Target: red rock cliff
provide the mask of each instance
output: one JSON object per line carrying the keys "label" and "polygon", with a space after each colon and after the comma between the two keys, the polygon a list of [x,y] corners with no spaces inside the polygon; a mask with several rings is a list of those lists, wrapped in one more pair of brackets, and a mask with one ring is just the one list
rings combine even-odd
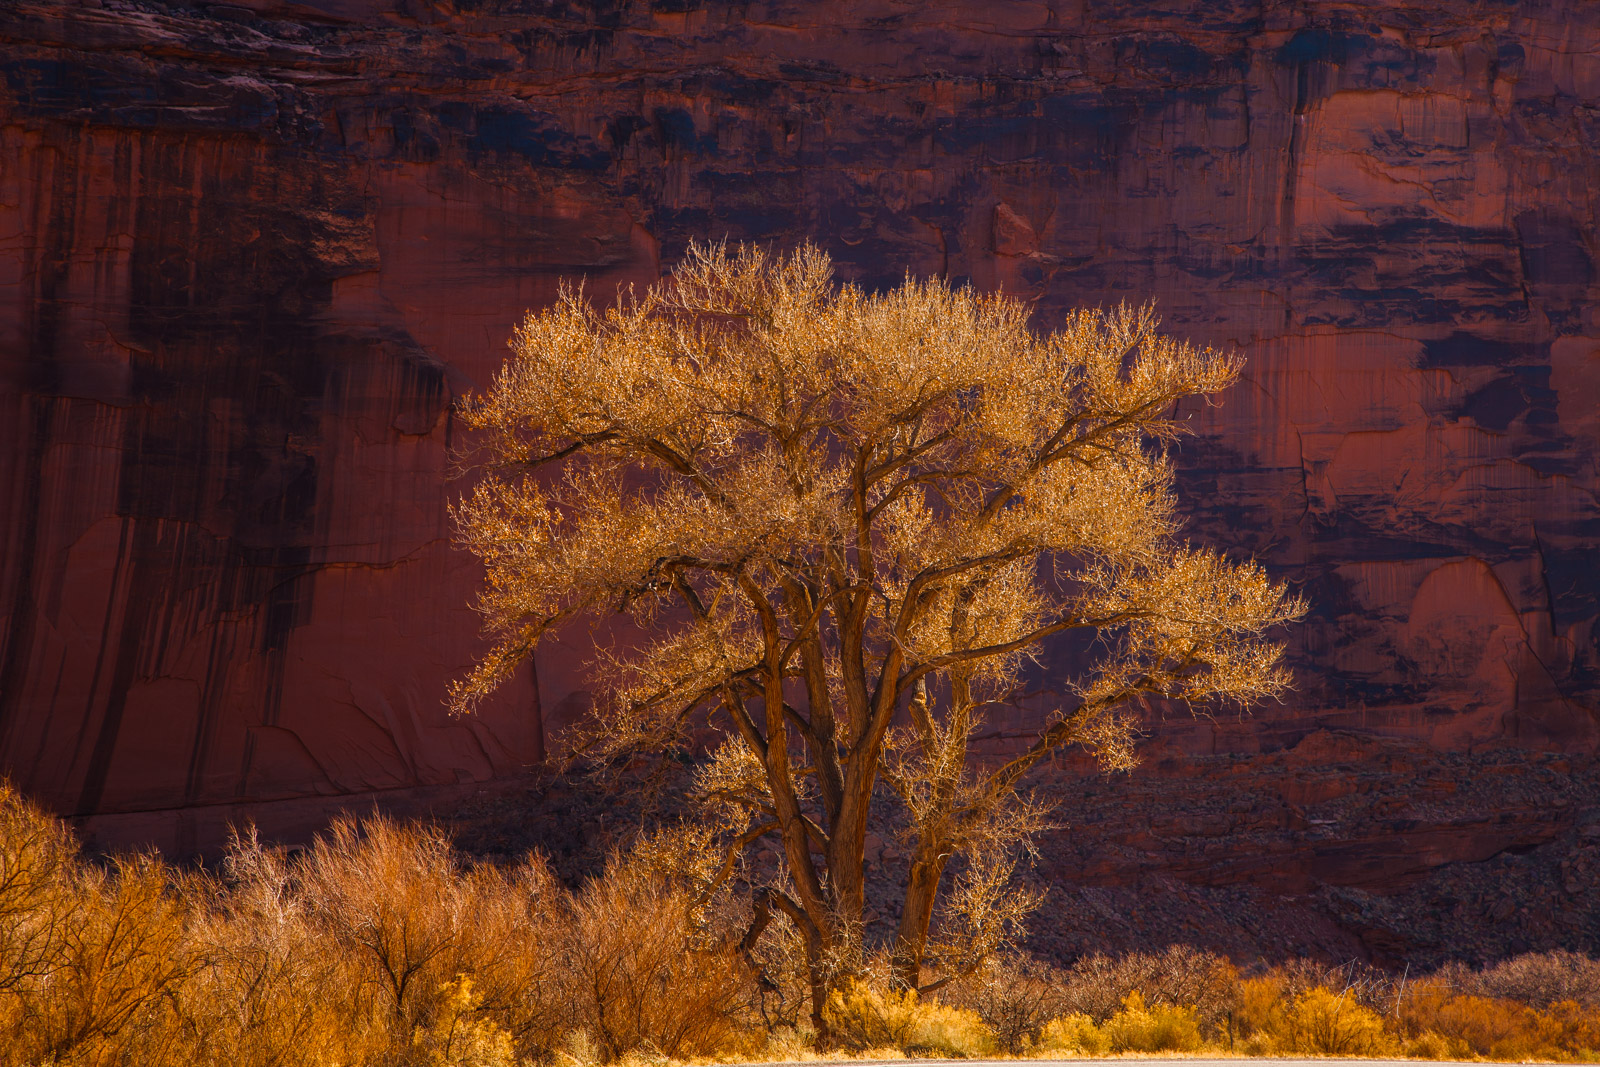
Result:
{"label": "red rock cliff", "polygon": [[[1173,333],[1243,349],[1248,378],[1217,407],[1197,408],[1182,484],[1199,536],[1259,556],[1304,587],[1315,616],[1293,636],[1300,692],[1247,723],[1169,723],[1164,744],[1188,755],[1281,750],[1322,726],[1398,736],[1440,753],[1515,747],[1592,753],[1600,700],[1600,345],[1595,264],[1600,185],[1600,6],[1576,0],[1029,2],[714,3],[499,0],[248,0],[227,4],[19,0],[0,12],[0,544],[0,762],[22,786],[69,813],[230,812],[244,802],[480,780],[533,761],[580,677],[560,650],[479,720],[450,722],[439,697],[476,650],[472,567],[449,546],[451,399],[487,380],[520,313],[548,301],[559,277],[584,275],[595,292],[654,278],[691,237],[821,242],[848,276],[873,284],[933,271],[1033,298],[1042,325],[1070,305],[1156,298]],[[187,843],[214,839],[223,816],[192,815]]]}

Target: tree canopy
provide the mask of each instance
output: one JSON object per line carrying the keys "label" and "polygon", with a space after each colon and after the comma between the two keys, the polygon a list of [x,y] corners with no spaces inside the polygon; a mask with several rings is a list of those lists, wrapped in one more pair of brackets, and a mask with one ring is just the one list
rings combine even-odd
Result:
{"label": "tree canopy", "polygon": [[[893,951],[897,976],[915,988],[927,963],[945,972],[977,957],[1018,903],[1006,897],[1003,846],[1038,823],[1018,783],[1062,745],[1084,745],[1113,767],[1130,765],[1140,698],[1246,705],[1281,693],[1290,680],[1269,632],[1303,609],[1258,567],[1181,541],[1167,446],[1183,429],[1176,402],[1218,393],[1238,377],[1239,359],[1162,336],[1151,309],[1078,310],[1051,333],[1033,332],[1021,301],[914,278],[885,293],[835,283],[827,255],[808,245],[788,254],[696,246],[664,282],[601,310],[575,287],[515,330],[511,357],[489,390],[463,408],[489,459],[482,479],[455,511],[462,541],[488,568],[479,606],[494,645],[451,698],[468,711],[558,627],[578,617],[630,613],[638,641],[595,655],[597,705],[582,734],[593,752],[606,755],[681,745],[691,725],[710,719],[727,737],[700,773],[699,794],[722,828],[728,878],[740,851],[766,835],[780,842],[784,876],[760,889],[758,914],[784,913],[805,936],[818,1024],[835,961],[858,941],[864,901],[863,848],[876,784],[886,782],[904,806],[908,883]],[[987,710],[1014,702],[1021,677],[1049,637],[1076,631],[1095,637],[1073,664],[1048,663],[1069,697],[1035,715],[1035,736],[1005,759],[975,759],[970,743]],[[933,921],[941,878],[955,855],[969,858],[948,898],[950,938]]]}

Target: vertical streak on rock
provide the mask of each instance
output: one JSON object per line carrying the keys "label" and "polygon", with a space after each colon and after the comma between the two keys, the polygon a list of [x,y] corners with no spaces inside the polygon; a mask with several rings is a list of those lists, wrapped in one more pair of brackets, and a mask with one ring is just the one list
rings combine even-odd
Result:
{"label": "vertical streak on rock", "polygon": [[229,677],[229,666],[235,653],[236,627],[230,624],[214,626],[209,637],[203,686],[200,700],[199,719],[184,781],[183,802],[186,807],[200,801],[210,764],[220,720],[225,710],[223,699],[227,690],[226,681]]}
{"label": "vertical streak on rock", "polygon": [[13,573],[13,589],[7,611],[4,654],[0,661],[0,753],[12,753],[18,724],[25,715],[26,680],[31,672],[38,612],[34,588],[43,577],[36,569],[43,456],[50,438],[55,404],[49,397],[19,393],[16,402],[19,417],[13,425],[13,432],[19,439],[14,446],[22,458],[12,467],[15,472],[7,509],[16,517],[10,525],[15,532],[7,539],[5,557]]}
{"label": "vertical streak on rock", "polygon": [[23,704],[28,692],[26,681],[33,667],[38,610],[35,589],[44,576],[37,571],[45,456],[52,442],[59,402],[51,394],[55,392],[61,308],[56,295],[64,280],[70,255],[76,184],[63,185],[59,152],[40,151],[12,164],[29,163],[27,180],[33,193],[33,218],[26,220],[36,239],[23,245],[18,298],[23,304],[24,350],[15,354],[18,421],[14,431],[24,458],[15,465],[14,556],[8,543],[7,562],[15,577],[6,630],[6,648],[0,664],[0,752],[10,752],[18,722],[29,709]]}
{"label": "vertical streak on rock", "polygon": [[91,703],[86,713],[92,715],[96,702],[102,707],[93,743],[81,745],[89,754],[77,800],[75,814],[91,814],[99,810],[121,729],[128,696],[148,622],[146,611],[149,596],[155,592],[141,577],[150,572],[142,566],[151,524],[124,517],[121,524],[117,556],[110,583],[112,593],[106,607],[105,632],[108,636],[115,625],[118,633],[114,648],[107,648],[104,639],[96,670],[96,681],[107,662],[113,664],[103,701],[99,701],[99,685],[91,685]]}

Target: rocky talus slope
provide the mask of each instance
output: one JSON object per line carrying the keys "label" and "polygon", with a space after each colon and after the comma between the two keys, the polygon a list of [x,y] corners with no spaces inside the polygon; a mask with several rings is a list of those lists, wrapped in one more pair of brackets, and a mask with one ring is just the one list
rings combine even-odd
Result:
{"label": "rocky talus slope", "polygon": [[108,841],[154,840],[179,851],[213,846],[236,816],[304,829],[340,797],[451,797],[531,764],[582,698],[581,647],[556,648],[477,720],[450,721],[439,698],[476,649],[472,566],[449,546],[454,398],[488,380],[514,321],[577,274],[597,293],[655,278],[692,237],[821,242],[847,276],[872,285],[932,271],[1027,296],[1044,326],[1069,306],[1156,298],[1172,332],[1244,351],[1247,379],[1217,406],[1195,407],[1181,485],[1197,538],[1260,557],[1304,590],[1315,613],[1291,638],[1300,689],[1248,721],[1156,720],[1126,827],[1115,817],[1128,787],[1064,765],[1045,776],[1083,809],[1047,851],[1051,879],[1082,898],[1083,930],[1115,931],[1154,885],[1207,900],[1248,893],[1263,916],[1315,899],[1330,944],[1394,955],[1396,938],[1595,939],[1594,914],[1593,760],[1600,703],[1600,336],[1595,269],[1600,188],[1600,6],[1582,0],[822,2],[475,0],[11,0],[0,12],[0,764],[17,782]]}

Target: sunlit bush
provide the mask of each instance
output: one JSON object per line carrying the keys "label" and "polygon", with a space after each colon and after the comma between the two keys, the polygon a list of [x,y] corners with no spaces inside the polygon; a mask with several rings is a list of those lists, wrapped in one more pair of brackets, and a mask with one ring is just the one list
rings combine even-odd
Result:
{"label": "sunlit bush", "polygon": [[1041,1042],[1044,1028],[1051,1020],[1069,1013],[1071,1006],[1067,993],[1067,976],[1065,972],[1024,956],[1013,958],[998,958],[988,961],[974,973],[940,991],[940,999],[974,1011],[991,1032],[999,1049],[1008,1054],[1016,1055]]}
{"label": "sunlit bush", "polygon": [[731,957],[725,930],[692,918],[684,889],[619,855],[605,873],[574,894],[560,885],[538,857],[512,868],[467,867],[438,827],[396,824],[380,818],[339,822],[294,860],[245,833],[236,837],[221,864],[210,873],[179,873],[149,855],[99,864],[80,859],[65,827],[0,786],[0,1066],[184,1067],[218,1062],[247,1067],[381,1064],[385,1067],[502,1067],[557,1058],[557,1051],[590,1034],[596,1057],[709,1055],[759,1047],[765,1040],[749,1007],[752,978]]}
{"label": "sunlit bush", "polygon": [[511,1034],[482,1015],[482,997],[475,992],[470,977],[462,975],[440,987],[439,1009],[428,1026],[417,1030],[413,1036],[413,1046],[424,1056],[427,1067],[517,1067]]}
{"label": "sunlit bush", "polygon": [[1160,953],[1131,953],[1118,957],[1093,954],[1080,960],[1067,973],[1063,992],[1067,1009],[1103,1022],[1122,1009],[1129,994],[1137,991],[1145,1003],[1195,1008],[1197,1018],[1206,1025],[1214,1025],[1228,1015],[1239,975],[1224,957],[1175,944]]}
{"label": "sunlit bush", "polygon": [[1476,972],[1459,966],[1444,968],[1438,977],[1460,993],[1517,1001],[1539,1009],[1545,1009],[1564,1001],[1571,1001],[1585,1008],[1600,1011],[1600,962],[1571,951],[1556,950],[1542,953],[1526,953]]}
{"label": "sunlit bush", "polygon": [[1120,1053],[1187,1052],[1198,1050],[1202,1044],[1196,1008],[1164,1004],[1146,1005],[1141,993],[1137,990],[1128,994],[1121,1009],[1103,1024],[1102,1028],[1112,1052]]}
{"label": "sunlit bush", "polygon": [[1283,1034],[1286,1025],[1284,1016],[1287,1005],[1283,981],[1279,976],[1271,974],[1265,976],[1246,979],[1238,982],[1232,1022],[1239,1036],[1248,1038],[1260,1035],[1272,1035]]}
{"label": "sunlit bush", "polygon": [[1385,1031],[1382,1019],[1347,993],[1336,994],[1322,987],[1316,987],[1303,993],[1294,1000],[1283,1014],[1283,1039],[1279,1046],[1282,1051],[1315,1055],[1371,1057],[1390,1052],[1394,1042]]}
{"label": "sunlit bush", "polygon": [[1051,1020],[1044,1028],[1036,1050],[1042,1054],[1068,1053],[1093,1057],[1102,1056],[1110,1051],[1110,1040],[1101,1028],[1087,1015],[1076,1013]]}
{"label": "sunlit bush", "polygon": [[[295,857],[242,832],[212,870],[180,872],[149,855],[99,861],[81,856],[64,826],[0,785],[0,1067],[323,1067],[598,1067],[647,1067],[669,1059],[794,1061],[818,1054],[804,990],[807,974],[791,923],[774,922],[752,954],[764,981],[734,947],[753,915],[748,900],[700,895],[679,850],[654,845],[616,853],[602,873],[575,889],[562,885],[538,856],[507,867],[468,864],[439,827],[343,820]],[[1178,947],[1162,953],[1088,958],[1065,972],[1021,957],[997,958],[925,996],[891,990],[885,956],[848,959],[825,1015],[838,1046],[856,1052],[960,1058],[1010,1054],[1054,1056],[1232,1051],[1255,1055],[1406,1056],[1422,1059],[1600,1061],[1600,1013],[1588,977],[1600,964],[1569,952],[1529,955],[1477,971],[1455,966],[1403,984],[1370,968],[1296,961],[1244,980],[1225,959]]]}
{"label": "sunlit bush", "polygon": [[689,921],[691,892],[668,881],[647,866],[618,857],[603,876],[593,880],[563,904],[560,928],[549,943],[564,983],[570,986],[573,1024],[588,1031],[608,1060],[642,1048],[667,1057],[701,1056],[750,1046],[755,1037],[749,1026],[752,984],[726,943],[702,943]]}
{"label": "sunlit bush", "polygon": [[22,922],[53,922],[47,951],[35,957],[27,973],[13,973],[0,1010],[9,1040],[4,1043],[12,1063],[116,1062],[142,1059],[153,1064],[167,1060],[168,1047],[178,1042],[174,1002],[194,962],[179,905],[168,895],[165,871],[150,857],[135,857],[104,868],[75,863]]}
{"label": "sunlit bush", "polygon": [[830,995],[826,1015],[838,1041],[845,1047],[857,1051],[883,1050],[910,1054],[973,1057],[991,1054],[994,1050],[993,1035],[975,1012],[920,998],[915,992],[886,990],[863,981],[851,981]]}
{"label": "sunlit bush", "polygon": [[1557,1002],[1545,1010],[1503,999],[1456,993],[1442,981],[1421,982],[1405,997],[1400,1018],[1407,1031],[1422,1037],[1431,1034],[1448,1046],[1452,1056],[1475,1056],[1501,1060],[1527,1059],[1592,1061],[1600,1057],[1600,1014],[1573,1001]]}

